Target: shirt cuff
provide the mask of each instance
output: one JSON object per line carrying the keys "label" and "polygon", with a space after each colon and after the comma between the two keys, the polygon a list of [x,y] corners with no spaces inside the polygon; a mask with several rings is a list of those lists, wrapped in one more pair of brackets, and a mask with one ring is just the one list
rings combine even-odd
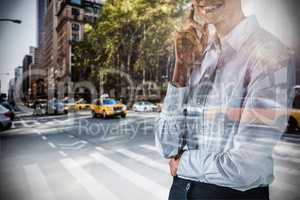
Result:
{"label": "shirt cuff", "polygon": [[177,87],[170,83],[168,85],[167,93],[164,101],[162,113],[168,115],[177,115],[181,113],[183,114],[183,113],[185,106],[185,99],[187,95],[187,87]]}

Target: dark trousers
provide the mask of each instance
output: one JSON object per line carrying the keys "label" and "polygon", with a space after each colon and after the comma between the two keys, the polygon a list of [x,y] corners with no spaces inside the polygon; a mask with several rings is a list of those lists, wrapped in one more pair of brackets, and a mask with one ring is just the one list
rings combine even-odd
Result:
{"label": "dark trousers", "polygon": [[205,183],[201,183],[187,180],[176,177],[174,177],[173,183],[170,192],[169,196],[169,200],[213,200],[211,199],[218,200],[230,200],[234,199],[245,200],[269,200],[269,191],[268,187],[261,187],[242,192],[240,191],[229,188],[219,186]]}

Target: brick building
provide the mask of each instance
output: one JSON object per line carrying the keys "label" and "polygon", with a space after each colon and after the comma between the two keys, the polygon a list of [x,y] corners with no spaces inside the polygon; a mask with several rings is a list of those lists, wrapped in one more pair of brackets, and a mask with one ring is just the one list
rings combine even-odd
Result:
{"label": "brick building", "polygon": [[84,28],[86,24],[93,24],[102,6],[101,1],[75,0],[63,0],[57,2],[57,14],[56,12],[57,20],[57,24],[56,28],[57,36],[57,64],[55,69],[56,71],[56,81],[62,83],[63,86],[58,87],[58,93],[61,99],[62,97],[69,96],[71,92],[69,83],[71,82],[72,78],[72,49],[74,44],[84,38]]}

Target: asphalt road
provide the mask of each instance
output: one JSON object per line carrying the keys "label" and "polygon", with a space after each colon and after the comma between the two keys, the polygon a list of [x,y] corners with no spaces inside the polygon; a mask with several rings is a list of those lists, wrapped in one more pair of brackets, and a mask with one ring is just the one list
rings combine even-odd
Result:
{"label": "asphalt road", "polygon": [[[168,193],[172,180],[169,171],[167,162],[158,153],[154,145],[154,131],[155,119],[159,117],[157,113],[129,113],[126,119],[115,118],[109,119],[92,119],[89,112],[81,112],[81,113],[57,116],[32,117],[28,116],[20,118],[15,121],[12,129],[1,133],[1,158],[0,179],[1,199],[8,200],[26,200],[63,199],[82,200],[97,199],[110,200],[141,199],[146,200],[167,199]],[[272,200],[296,200],[300,199],[300,145],[300,137],[289,135],[276,146],[274,153],[274,168],[275,180],[270,188],[270,195]]]}

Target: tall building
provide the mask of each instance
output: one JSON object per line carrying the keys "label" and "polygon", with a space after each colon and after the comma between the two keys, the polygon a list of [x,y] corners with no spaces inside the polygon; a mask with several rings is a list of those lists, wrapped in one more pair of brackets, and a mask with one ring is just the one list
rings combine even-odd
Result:
{"label": "tall building", "polygon": [[31,100],[34,100],[42,98],[43,99],[47,98],[45,90],[45,80],[44,82],[45,76],[45,71],[42,67],[42,61],[41,63],[42,58],[41,55],[42,53],[41,48],[30,47],[30,55],[32,58],[32,63],[30,66],[29,85],[31,93],[31,97],[30,95]]}
{"label": "tall building", "polygon": [[13,95],[14,101],[17,100],[23,99],[25,97],[21,94],[23,94],[23,85],[22,87],[23,79],[22,81],[23,77],[23,66],[19,66],[15,68],[14,73],[14,78],[15,76],[14,83],[14,91]]}
{"label": "tall building", "polygon": [[31,93],[30,82],[31,84],[31,77],[30,79],[31,74],[32,56],[30,55],[25,55],[23,59],[22,72],[22,83],[23,91],[22,91],[25,98],[24,100],[27,101],[29,101]]}
{"label": "tall building", "polygon": [[43,59],[42,60],[42,67],[45,71],[45,87],[47,91],[45,92],[48,94],[48,98],[52,98],[55,94],[55,89],[54,70],[56,63],[56,43],[57,45],[56,36],[56,29],[55,31],[56,23],[56,6],[55,6],[58,1],[59,0],[47,0],[47,3],[46,8],[47,6],[46,13],[44,19],[44,38],[42,54]]}
{"label": "tall building", "polygon": [[15,82],[14,78],[13,78],[9,80],[8,96],[8,101],[12,106],[14,103],[14,95],[15,91],[14,93],[15,87]]}
{"label": "tall building", "polygon": [[47,5],[47,0],[37,0],[37,42],[38,48],[42,47],[44,34],[44,18],[46,13]]}
{"label": "tall building", "polygon": [[76,42],[81,41],[84,37],[84,29],[86,24],[91,24],[95,23],[97,17],[100,10],[102,6],[101,1],[89,0],[62,0],[57,2],[56,8],[57,24],[56,28],[57,34],[57,59],[55,71],[55,78],[56,82],[63,83],[63,86],[59,88],[58,94],[62,97],[69,96],[71,91],[69,83],[71,82],[72,78],[72,50],[73,46]]}
{"label": "tall building", "polygon": [[104,1],[96,0],[47,0],[47,7],[44,22],[44,29],[43,56],[42,66],[46,71],[47,80],[46,83],[48,98],[57,97],[62,98],[70,95],[70,87],[72,68],[72,49],[75,43],[83,39],[84,37],[84,28],[87,23],[92,24],[94,23]]}

